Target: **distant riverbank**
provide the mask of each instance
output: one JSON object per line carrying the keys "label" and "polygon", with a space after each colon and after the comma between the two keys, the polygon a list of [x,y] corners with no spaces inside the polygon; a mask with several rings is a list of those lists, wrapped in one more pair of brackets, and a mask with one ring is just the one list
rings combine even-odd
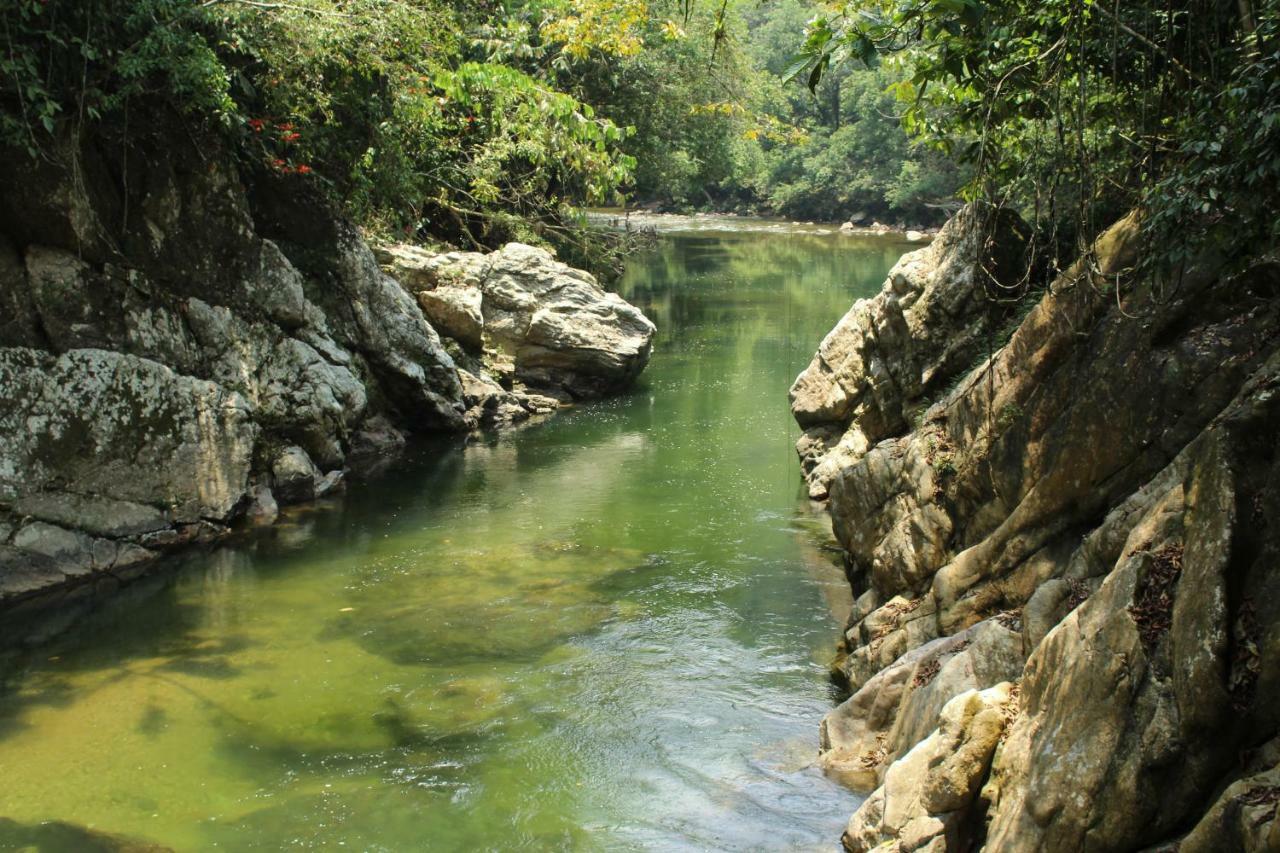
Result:
{"label": "distant riverbank", "polygon": [[627,212],[619,208],[601,208],[588,211],[588,221],[610,227],[661,232],[728,232],[799,233],[819,235],[844,234],[852,236],[869,236],[898,238],[907,243],[926,243],[937,233],[937,229],[901,229],[879,223],[861,226],[847,224],[777,219],[722,213],[658,213],[634,210]]}

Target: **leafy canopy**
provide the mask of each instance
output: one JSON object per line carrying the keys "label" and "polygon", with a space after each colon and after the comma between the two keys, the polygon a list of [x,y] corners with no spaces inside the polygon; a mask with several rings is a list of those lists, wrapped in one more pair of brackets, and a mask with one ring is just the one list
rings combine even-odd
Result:
{"label": "leafy canopy", "polygon": [[628,178],[635,163],[618,148],[625,132],[546,80],[499,62],[475,61],[473,44],[460,34],[476,25],[470,3],[454,8],[439,0],[14,0],[0,15],[0,141],[36,156],[54,156],[58,136],[105,122],[134,127],[159,105],[170,107],[198,127],[216,132],[253,166],[305,175],[323,184],[366,223],[481,243],[516,237],[524,220],[541,221],[551,228],[571,215],[571,205],[600,202]]}
{"label": "leafy canopy", "polygon": [[977,170],[968,192],[1022,208],[1053,238],[1068,235],[1083,244],[1113,217],[1135,206],[1144,210],[1155,257],[1175,266],[1209,242],[1236,256],[1274,246],[1280,233],[1280,32],[1280,1],[1248,0],[1227,4],[1206,0],[1142,0],[1121,4],[1111,0],[844,0],[810,22],[803,48],[790,72],[815,87],[834,68],[850,62],[866,65],[886,63],[903,71],[897,90],[913,133],[968,160]]}
{"label": "leafy canopy", "polygon": [[[671,0],[548,0],[510,4],[502,26],[483,39],[492,59],[518,57],[532,73],[541,74],[619,124],[635,129],[622,146],[637,161],[633,197],[683,209],[702,208],[771,212],[794,218],[841,219],[860,211],[876,217],[926,221],[942,215],[934,205],[952,198],[958,178],[948,159],[910,143],[886,88],[897,79],[883,70],[844,69],[827,75],[812,96],[799,86],[785,86],[781,79],[800,41],[806,23],[821,6],[813,0],[718,0],[699,3]],[[511,34],[524,43],[513,50]]]}

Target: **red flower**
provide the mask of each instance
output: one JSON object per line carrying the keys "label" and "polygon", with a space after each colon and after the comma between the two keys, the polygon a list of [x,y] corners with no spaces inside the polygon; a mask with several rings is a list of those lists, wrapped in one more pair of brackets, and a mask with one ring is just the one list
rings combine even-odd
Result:
{"label": "red flower", "polygon": [[253,131],[259,133],[262,131],[265,123],[263,119],[256,118],[248,120],[248,124]]}
{"label": "red flower", "polygon": [[310,174],[313,170],[308,164],[302,164],[297,166],[295,171],[299,174]]}
{"label": "red flower", "polygon": [[294,125],[289,122],[284,122],[276,125],[277,129],[284,131],[291,131],[294,129]]}
{"label": "red flower", "polygon": [[284,135],[280,138],[284,142],[292,142],[296,141],[301,138],[300,134],[296,132],[292,132]]}

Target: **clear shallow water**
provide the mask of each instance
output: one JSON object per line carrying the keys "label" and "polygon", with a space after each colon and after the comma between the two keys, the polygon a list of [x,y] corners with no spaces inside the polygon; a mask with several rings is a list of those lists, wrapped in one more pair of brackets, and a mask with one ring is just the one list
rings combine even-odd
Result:
{"label": "clear shallow water", "polygon": [[[657,321],[660,337],[641,385],[626,397],[565,412],[538,426],[461,449],[455,441],[426,445],[379,477],[353,484],[338,502],[302,511],[258,537],[186,559],[181,569],[135,583],[57,639],[0,655],[0,819],[0,850],[31,840],[40,821],[64,821],[184,849],[832,849],[856,799],[812,769],[818,721],[836,697],[825,674],[848,593],[823,526],[802,497],[784,392],[819,340],[855,297],[874,293],[904,244],[797,232],[663,235],[657,250],[634,260],[618,290]],[[76,837],[45,831],[46,849],[84,849]]]}

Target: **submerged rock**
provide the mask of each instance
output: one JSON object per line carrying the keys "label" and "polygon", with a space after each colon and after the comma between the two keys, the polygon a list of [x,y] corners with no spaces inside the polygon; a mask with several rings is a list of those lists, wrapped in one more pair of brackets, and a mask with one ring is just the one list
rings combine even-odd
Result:
{"label": "submerged rock", "polygon": [[[1280,266],[1266,259],[1230,276],[1211,256],[1189,267],[1172,293],[1151,278],[1128,275],[1142,246],[1137,221],[1128,217],[1099,238],[1089,256],[1057,278],[1004,345],[974,370],[946,356],[950,343],[973,350],[970,324],[987,322],[969,311],[931,311],[907,323],[892,274],[879,298],[857,305],[828,338],[791,393],[797,419],[808,432],[800,447],[814,494],[825,494],[857,594],[839,670],[855,692],[823,722],[823,765],[864,788],[879,784],[845,835],[849,849],[1119,850],[1182,843],[1195,850],[1230,838],[1231,849],[1271,850],[1275,820],[1268,780],[1280,755],[1264,750],[1243,763],[1240,757],[1280,736],[1280,676],[1268,663],[1280,659],[1280,462]],[[928,731],[955,729],[942,702],[1005,682],[1017,684],[1017,700],[1001,703],[1007,720],[994,751],[951,788],[964,796],[934,803],[932,770],[948,760]],[[911,306],[963,285],[975,299],[969,253],[959,252],[954,281],[937,250],[981,243],[958,217],[928,250],[931,270]],[[906,412],[930,402],[918,420]]]}
{"label": "submerged rock", "polygon": [[80,853],[172,853],[172,848],[132,837],[108,832],[63,821],[46,821],[35,824],[22,824],[0,816],[0,849],[44,851],[76,851]]}

